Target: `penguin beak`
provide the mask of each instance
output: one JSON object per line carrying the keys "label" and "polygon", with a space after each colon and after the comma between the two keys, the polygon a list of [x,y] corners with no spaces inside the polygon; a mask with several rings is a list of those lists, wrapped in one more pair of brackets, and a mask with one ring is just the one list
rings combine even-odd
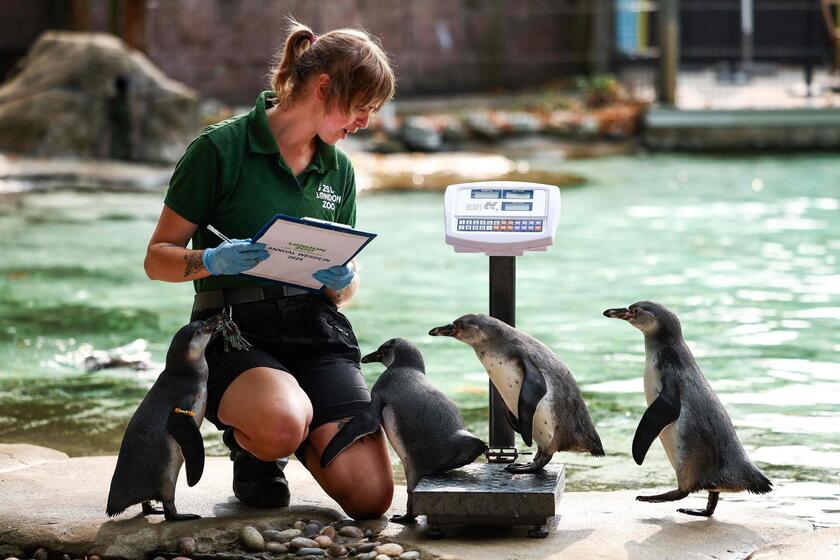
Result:
{"label": "penguin beak", "polygon": [[447,325],[436,327],[430,330],[428,334],[432,336],[454,336],[458,328],[453,324],[447,324]]}
{"label": "penguin beak", "polygon": [[361,358],[361,363],[369,363],[382,362],[382,356],[381,352],[378,348],[377,350]]}
{"label": "penguin beak", "polygon": [[204,324],[201,329],[203,333],[209,333],[211,336],[211,340],[216,337],[221,330],[224,323],[224,314],[219,314],[205,320]]}
{"label": "penguin beak", "polygon": [[608,309],[603,312],[603,315],[609,318],[628,320],[633,316],[629,309],[625,308],[614,308],[612,309]]}

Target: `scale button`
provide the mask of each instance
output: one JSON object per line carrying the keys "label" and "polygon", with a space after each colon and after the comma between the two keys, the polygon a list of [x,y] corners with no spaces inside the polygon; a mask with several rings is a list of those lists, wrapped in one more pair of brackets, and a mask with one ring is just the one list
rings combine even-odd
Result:
{"label": "scale button", "polygon": [[535,224],[535,231],[539,232],[542,231],[542,226],[541,224],[537,224],[536,226]]}

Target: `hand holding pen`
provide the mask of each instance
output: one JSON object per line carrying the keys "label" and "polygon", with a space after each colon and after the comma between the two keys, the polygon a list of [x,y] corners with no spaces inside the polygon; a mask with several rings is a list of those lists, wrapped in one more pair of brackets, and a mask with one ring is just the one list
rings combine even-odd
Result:
{"label": "hand holding pen", "polygon": [[251,269],[260,262],[268,258],[269,254],[264,243],[251,243],[251,239],[241,240],[228,238],[211,225],[207,225],[207,229],[222,239],[223,243],[214,248],[205,249],[202,254],[202,260],[205,267],[211,275],[236,275]]}

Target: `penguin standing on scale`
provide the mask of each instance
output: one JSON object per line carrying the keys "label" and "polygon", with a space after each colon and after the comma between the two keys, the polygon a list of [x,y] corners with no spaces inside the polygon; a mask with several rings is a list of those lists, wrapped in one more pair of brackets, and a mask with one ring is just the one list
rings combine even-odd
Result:
{"label": "penguin standing on scale", "polygon": [[633,458],[640,466],[654,438],[659,437],[677,477],[678,488],[660,495],[636,497],[638,501],[651,502],[678,501],[699,490],[708,490],[709,494],[706,509],[678,509],[681,513],[708,517],[714,513],[720,493],[747,491],[758,494],[770,493],[773,485],[748,458],[736,434],[730,418],[702,373],[682,336],[681,325],[676,315],[661,304],[642,300],[626,308],[607,309],[603,314],[607,317],[625,320],[644,333],[646,358],[644,376],[644,390],[648,406],[637,428],[632,445]]}

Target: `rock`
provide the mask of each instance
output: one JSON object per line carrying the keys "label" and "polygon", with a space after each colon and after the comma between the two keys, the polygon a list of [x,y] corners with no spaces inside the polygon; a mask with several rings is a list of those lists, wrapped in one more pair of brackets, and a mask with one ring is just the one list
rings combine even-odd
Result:
{"label": "rock", "polygon": [[328,525],[321,530],[321,535],[327,536],[334,540],[337,536],[337,532],[335,528],[331,526]]}
{"label": "rock", "polygon": [[370,543],[365,543],[361,545],[356,548],[357,552],[364,553],[370,552],[383,543],[377,542],[372,542]]}
{"label": "rock", "polygon": [[535,134],[539,132],[541,128],[540,120],[534,114],[523,112],[506,112],[496,116],[500,129],[507,134],[512,135],[520,135]]}
{"label": "rock", "polygon": [[47,550],[43,548],[39,548],[34,552],[33,557],[34,560],[48,560],[48,552]]}
{"label": "rock", "polygon": [[284,543],[302,535],[302,531],[298,529],[288,529],[281,531],[269,530],[264,532],[263,535],[266,536],[267,532],[271,534],[271,537],[265,537],[270,540]]}
{"label": "rock", "polygon": [[303,529],[303,537],[311,538],[319,534],[322,527],[319,523],[311,522],[305,525]]}
{"label": "rock", "polygon": [[86,557],[87,559],[88,560],[101,560],[99,556],[97,555],[90,555]]}
{"label": "rock", "polygon": [[[178,556],[173,559],[174,560],[190,560],[190,559],[184,556]],[[89,556],[88,555],[87,560],[90,560],[91,557]]]}
{"label": "rock", "polygon": [[358,560],[374,560],[378,555],[379,554],[374,551],[370,551],[365,553],[360,554],[355,557]]}
{"label": "rock", "polygon": [[475,137],[485,140],[496,140],[501,134],[499,128],[491,118],[488,113],[482,112],[475,112],[467,116],[465,123],[468,129]]}
{"label": "rock", "polygon": [[294,528],[302,531],[305,527],[306,525],[305,521],[301,520],[298,520],[294,523],[293,528]]}
{"label": "rock", "polygon": [[[199,130],[197,94],[184,85],[169,79],[140,51],[131,48],[115,36],[104,33],[86,33],[48,30],[39,37],[21,63],[21,71],[0,87],[0,150],[50,157],[63,156],[71,157],[125,159],[136,161],[174,162],[180,157],[189,141]],[[43,107],[62,107],[59,112],[45,111]]]}
{"label": "rock", "polygon": [[333,540],[329,537],[325,535],[320,535],[312,539],[318,543],[319,547],[324,549],[328,548],[333,544]]}
{"label": "rock", "polygon": [[177,547],[178,551],[180,555],[189,557],[193,555],[196,549],[196,542],[194,538],[190,537],[183,537],[178,540]]}
{"label": "rock", "polygon": [[331,545],[328,549],[328,554],[333,557],[337,557],[346,556],[348,552],[347,548],[341,545],[336,543]]}
{"label": "rock", "polygon": [[402,546],[398,544],[394,543],[386,543],[376,547],[375,551],[379,554],[383,554],[390,557],[397,557],[405,551]]}
{"label": "rock", "polygon": [[348,525],[343,527],[338,530],[339,535],[347,537],[356,539],[360,539],[364,537],[363,531],[357,527],[352,525]]}
{"label": "rock", "polygon": [[311,539],[303,537],[296,537],[290,541],[288,547],[292,550],[297,550],[303,548],[316,548],[320,549],[317,542]]}
{"label": "rock", "polygon": [[305,547],[307,548],[300,548],[297,552],[297,556],[325,556],[326,552],[319,548],[311,548]]}
{"label": "rock", "polygon": [[440,151],[443,147],[443,137],[441,133],[435,129],[433,123],[428,119],[424,117],[409,117],[404,121],[401,133],[403,142],[408,149],[412,151],[431,152]]}
{"label": "rock", "polygon": [[[67,554],[63,554],[62,556],[62,560],[72,560],[72,558]],[[157,559],[158,558],[154,559],[157,560]],[[160,558],[162,557],[157,557]]]}
{"label": "rock", "polygon": [[265,549],[268,553],[278,554],[287,552],[288,548],[284,544],[277,542],[272,541],[267,543]]}
{"label": "rock", "polygon": [[239,533],[239,538],[243,547],[247,550],[254,551],[261,551],[265,549],[265,541],[260,533],[252,526],[243,526]]}
{"label": "rock", "polygon": [[155,560],[166,560],[165,558],[161,556],[158,556],[153,559]]}
{"label": "rock", "polygon": [[415,550],[411,551],[407,551],[399,556],[399,560],[419,560],[420,556],[420,552]]}
{"label": "rock", "polygon": [[374,560],[390,560],[391,558],[390,556],[383,554],[377,554],[374,558]]}

